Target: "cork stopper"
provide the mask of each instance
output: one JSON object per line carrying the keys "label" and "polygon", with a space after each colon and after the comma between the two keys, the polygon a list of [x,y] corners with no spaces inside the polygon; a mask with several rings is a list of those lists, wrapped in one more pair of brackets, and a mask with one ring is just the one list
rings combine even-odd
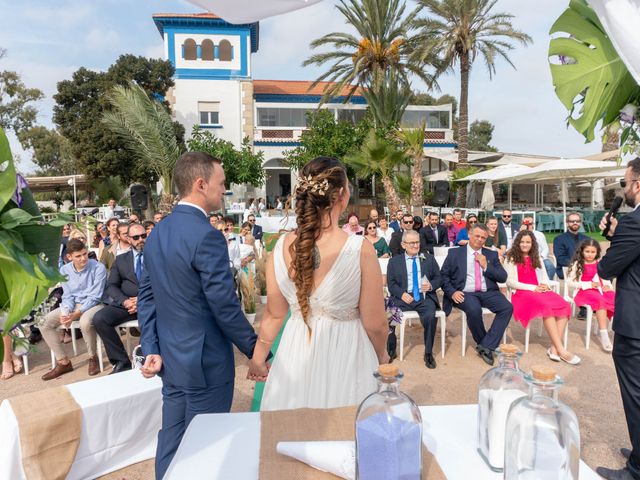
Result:
{"label": "cork stopper", "polygon": [[499,346],[499,351],[502,353],[510,355],[515,355],[519,353],[520,351],[519,347],[513,344],[508,343],[504,343]]}
{"label": "cork stopper", "polygon": [[383,377],[397,377],[399,373],[399,369],[398,366],[391,364],[381,364],[378,368],[378,373]]}
{"label": "cork stopper", "polygon": [[536,380],[544,382],[550,382],[556,380],[556,371],[552,368],[547,366],[541,365],[535,365],[537,366],[532,366],[531,370],[533,378]]}

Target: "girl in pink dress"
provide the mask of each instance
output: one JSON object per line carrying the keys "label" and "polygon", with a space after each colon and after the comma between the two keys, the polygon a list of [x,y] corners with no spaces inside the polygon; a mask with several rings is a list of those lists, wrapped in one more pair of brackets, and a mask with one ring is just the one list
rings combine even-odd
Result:
{"label": "girl in pink dress", "polygon": [[590,305],[598,321],[599,331],[598,337],[604,351],[611,352],[613,348],[608,332],[608,323],[614,312],[615,294],[610,281],[600,279],[597,273],[597,267],[601,254],[600,244],[595,240],[589,239],[582,242],[577,249],[566,277],[571,291],[575,292],[574,301],[577,306]]}
{"label": "girl in pink dress", "polygon": [[537,243],[533,232],[525,230],[518,233],[514,239],[512,247],[507,253],[504,267],[508,274],[507,285],[514,292],[511,299],[514,310],[514,318],[526,328],[530,320],[542,317],[544,326],[552,342],[552,346],[547,351],[548,357],[554,361],[562,361],[576,366],[582,359],[564,348],[562,338],[571,313],[571,306],[559,295],[550,289],[548,276],[540,257]]}

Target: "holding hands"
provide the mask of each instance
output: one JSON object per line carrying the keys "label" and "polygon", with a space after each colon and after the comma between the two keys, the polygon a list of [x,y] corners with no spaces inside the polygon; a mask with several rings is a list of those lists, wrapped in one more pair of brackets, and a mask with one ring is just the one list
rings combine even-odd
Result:
{"label": "holding hands", "polygon": [[249,362],[249,369],[247,375],[247,379],[255,381],[266,381],[270,367],[269,363],[263,362],[258,362],[252,358]]}

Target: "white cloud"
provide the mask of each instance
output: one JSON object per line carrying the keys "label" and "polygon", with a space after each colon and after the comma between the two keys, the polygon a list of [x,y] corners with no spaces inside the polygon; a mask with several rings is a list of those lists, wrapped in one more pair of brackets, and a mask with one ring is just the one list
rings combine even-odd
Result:
{"label": "white cloud", "polygon": [[120,35],[114,30],[110,29],[94,28],[86,34],[86,46],[90,48],[98,48],[110,50],[117,49],[120,39]]}
{"label": "white cloud", "polygon": [[66,28],[79,24],[95,14],[92,2],[80,2],[76,1],[64,2],[60,2],[56,1],[54,6],[34,5],[30,5],[22,11],[26,18],[37,23],[45,23],[51,25],[56,25]]}

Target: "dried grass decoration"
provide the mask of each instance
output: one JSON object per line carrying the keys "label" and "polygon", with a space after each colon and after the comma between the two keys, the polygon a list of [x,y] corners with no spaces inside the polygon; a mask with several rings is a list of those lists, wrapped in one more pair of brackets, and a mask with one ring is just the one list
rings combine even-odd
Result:
{"label": "dried grass decoration", "polygon": [[266,265],[269,252],[267,252],[265,247],[262,251],[262,255],[256,256],[255,265],[255,279],[256,287],[259,291],[260,296],[267,296],[266,269]]}
{"label": "dried grass decoration", "polygon": [[245,314],[252,314],[256,313],[255,286],[253,275],[244,271],[244,269],[240,269],[238,276],[239,278],[239,286],[242,298],[242,302]]}

